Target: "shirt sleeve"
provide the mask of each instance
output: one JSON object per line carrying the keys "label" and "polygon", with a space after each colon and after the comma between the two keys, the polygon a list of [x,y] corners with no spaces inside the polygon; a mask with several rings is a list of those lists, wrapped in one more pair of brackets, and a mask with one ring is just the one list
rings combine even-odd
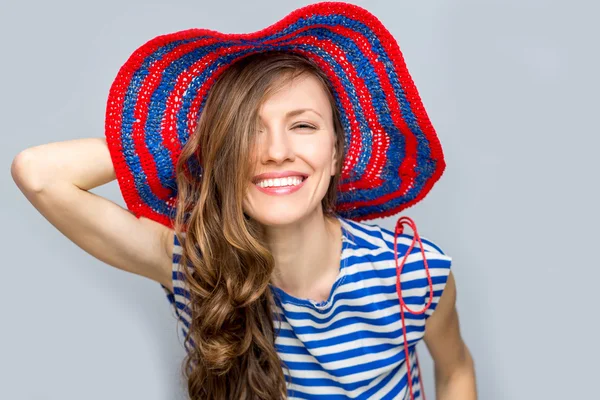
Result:
{"label": "shirt sleeve", "polygon": [[172,292],[164,285],[160,284],[172,308],[171,309],[174,316],[179,319],[181,318],[180,311],[180,307],[184,304],[177,299],[184,296],[183,288],[181,286],[179,276],[179,261],[181,254],[181,245],[179,242],[176,234],[174,234],[173,242],[172,267],[172,271],[171,276],[174,292]]}
{"label": "shirt sleeve", "polygon": [[[445,289],[451,269],[452,261],[452,257],[448,255],[442,250],[440,246],[430,240],[421,238],[424,245],[427,263],[432,281],[433,293],[430,306],[425,312],[426,318],[429,318],[434,312]],[[427,283],[426,288],[425,297],[423,302],[424,306],[430,301],[430,295],[431,289]],[[427,276],[423,267],[423,271],[425,274],[425,280]]]}
{"label": "shirt sleeve", "polygon": [[[451,268],[452,258],[443,251],[440,245],[429,239],[421,236],[422,250],[418,240],[411,234],[404,233],[398,236],[397,265],[400,266],[404,262],[400,279],[401,283],[401,293],[404,303],[414,316],[420,315],[426,320],[433,314],[446,286]],[[391,250],[394,251],[393,244],[393,233],[391,233]],[[406,255],[412,243],[414,246],[407,257]],[[431,279],[431,285],[429,284],[428,274]],[[405,308],[405,312],[410,312]]]}

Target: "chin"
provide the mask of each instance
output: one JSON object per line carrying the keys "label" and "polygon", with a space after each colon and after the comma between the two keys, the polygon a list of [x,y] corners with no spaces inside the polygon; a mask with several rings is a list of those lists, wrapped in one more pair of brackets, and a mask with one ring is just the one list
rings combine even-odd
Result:
{"label": "chin", "polygon": [[307,216],[305,212],[289,207],[273,207],[269,208],[265,207],[261,207],[260,209],[256,209],[251,212],[246,212],[247,215],[254,220],[265,226],[283,226],[293,224]]}
{"label": "chin", "polygon": [[290,213],[284,215],[280,214],[276,214],[272,212],[268,212],[270,213],[261,214],[257,216],[253,217],[258,222],[265,226],[269,226],[273,227],[278,226],[284,226],[288,225],[293,224],[302,219],[303,215],[296,214]]}

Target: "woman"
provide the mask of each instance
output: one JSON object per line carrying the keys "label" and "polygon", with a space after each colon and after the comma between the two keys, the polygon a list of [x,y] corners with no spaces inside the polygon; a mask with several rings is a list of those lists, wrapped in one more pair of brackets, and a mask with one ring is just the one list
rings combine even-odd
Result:
{"label": "woman", "polygon": [[[274,41],[290,40],[289,31],[312,16],[351,16],[373,26],[372,16],[359,7],[337,3],[325,3],[298,9],[277,24],[245,40],[261,40],[240,46],[240,56],[209,67],[206,59],[218,53],[211,39],[218,39],[229,51],[240,43],[232,37],[207,31],[195,32],[202,41],[214,34],[188,64],[174,62],[164,49],[175,43],[181,47],[198,44],[178,36],[162,41],[152,54],[146,51],[157,43],[149,42],[128,61],[113,84],[107,110],[107,140],[92,139],[53,143],[25,150],[14,159],[12,177],[35,207],[74,243],[109,265],[147,277],[162,285],[184,330],[188,354],[183,366],[191,399],[250,399],[317,398],[330,394],[342,398],[424,398],[415,347],[423,338],[435,362],[437,399],[475,399],[474,364],[460,334],[455,306],[455,285],[448,258],[435,243],[415,235],[402,234],[401,223],[395,233],[357,220],[390,214],[423,198],[443,168],[443,158],[426,180],[418,167],[382,169],[369,181],[349,181],[365,162],[365,138],[360,145],[353,134],[365,124],[377,142],[395,139],[410,140],[406,132],[393,139],[390,126],[378,135],[369,116],[384,122],[388,107],[353,91],[385,83],[369,83],[368,77],[333,71],[334,61],[322,64],[307,51],[306,42],[292,49]],[[374,207],[367,203],[364,194],[400,170],[412,183],[406,188],[418,187],[419,177],[426,182],[415,197],[392,206],[393,198]],[[131,213],[87,190],[117,178]],[[376,159],[395,153],[372,144],[368,151]],[[137,100],[129,102],[133,83],[143,81]],[[352,82],[351,89],[343,92],[337,82]],[[317,29],[326,21],[322,18],[307,27]],[[151,80],[153,67],[162,82]],[[169,190],[169,178],[175,182],[177,191]],[[338,25],[346,29],[351,25],[345,19]],[[203,69],[192,71],[199,59]],[[356,59],[347,68],[361,65]],[[175,155],[164,150],[177,147]],[[418,110],[418,98],[411,105]]]}

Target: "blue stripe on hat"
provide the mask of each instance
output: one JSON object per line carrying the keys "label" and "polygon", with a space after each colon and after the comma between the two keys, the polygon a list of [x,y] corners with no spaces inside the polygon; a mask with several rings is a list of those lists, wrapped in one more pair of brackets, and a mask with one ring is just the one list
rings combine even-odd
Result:
{"label": "blue stripe on hat", "polygon": [[[166,54],[182,44],[200,39],[196,38],[192,40],[184,40],[172,42],[147,56],[142,63],[139,69],[134,72],[124,97],[123,104],[121,131],[121,137],[124,160],[132,173],[134,184],[140,197],[144,202],[158,213],[169,215],[174,215],[174,208],[169,206],[162,200],[157,198],[148,185],[147,178],[142,168],[138,153],[136,151],[132,133],[133,123],[135,119],[134,112],[138,97],[138,93],[144,80],[148,74],[148,68],[155,62],[159,60]],[[153,146],[151,135],[145,135],[146,144],[155,161],[157,157],[154,152],[155,148],[163,146]],[[164,175],[164,171],[159,170],[158,173]]]}

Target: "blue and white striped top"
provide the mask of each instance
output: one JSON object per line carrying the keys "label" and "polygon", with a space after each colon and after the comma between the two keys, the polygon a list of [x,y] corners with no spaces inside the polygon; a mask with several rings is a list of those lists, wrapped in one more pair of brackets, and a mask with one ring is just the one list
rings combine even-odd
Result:
{"label": "blue and white striped top", "polygon": [[[274,286],[269,286],[276,296],[275,311],[281,314],[281,327],[275,318],[275,331],[281,328],[275,342],[279,356],[290,369],[292,385],[288,385],[288,399],[409,399],[402,321],[396,283],[396,266],[394,254],[394,232],[379,226],[338,217],[342,225],[343,241],[339,273],[327,301],[321,302],[295,297]],[[424,337],[425,321],[434,311],[446,284],[452,261],[434,242],[421,237],[433,286],[433,301],[425,313],[420,314],[404,313],[409,350],[413,393],[415,399],[422,399],[419,371],[414,347]],[[401,278],[402,295],[407,306],[417,312],[425,307],[429,300],[430,290],[419,242],[415,241],[414,246],[403,267]],[[175,236],[174,242],[173,269],[174,294],[162,285],[177,317],[182,323],[182,333],[185,337],[191,320],[187,307],[189,294],[184,287],[183,273],[179,272],[180,244]],[[410,247],[414,235],[404,233],[397,236],[398,266]]]}

